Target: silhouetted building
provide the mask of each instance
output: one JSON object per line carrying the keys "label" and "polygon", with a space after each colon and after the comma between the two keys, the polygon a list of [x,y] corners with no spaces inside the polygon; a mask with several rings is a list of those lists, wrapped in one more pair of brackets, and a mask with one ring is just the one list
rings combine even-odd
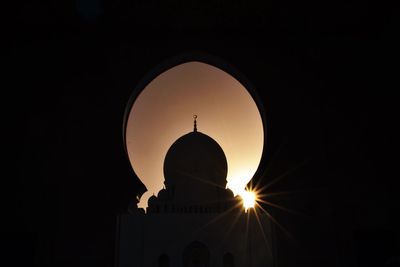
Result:
{"label": "silhouetted building", "polygon": [[149,198],[146,214],[142,209],[132,208],[129,213],[120,215],[117,237],[117,249],[118,267],[128,267],[136,266],[140,267],[161,266],[191,267],[200,266],[230,267],[237,266],[273,266],[274,261],[273,244],[273,238],[270,221],[260,215],[259,220],[244,211],[240,198],[233,195],[232,191],[226,188],[226,178],[228,169],[226,157],[222,149],[214,139],[198,131],[195,123],[194,130],[178,139],[167,152],[164,163],[165,188]]}

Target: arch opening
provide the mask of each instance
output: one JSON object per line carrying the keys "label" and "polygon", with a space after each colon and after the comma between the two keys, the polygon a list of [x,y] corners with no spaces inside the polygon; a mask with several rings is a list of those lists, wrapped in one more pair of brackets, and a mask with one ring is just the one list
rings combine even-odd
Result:
{"label": "arch opening", "polygon": [[210,265],[210,253],[206,245],[198,241],[195,241],[191,243],[184,249],[183,256],[183,266],[186,267],[209,267]]}
{"label": "arch opening", "polygon": [[179,59],[177,63],[162,67],[138,86],[135,90],[128,105],[124,129],[126,150],[133,169],[148,191],[142,195],[138,206],[143,208],[147,207],[147,200],[151,195],[156,194],[164,187],[163,164],[164,158],[169,147],[181,136],[193,130],[193,115],[197,115],[197,130],[203,132],[215,139],[225,152],[228,162],[228,168],[227,187],[237,194],[244,188],[254,175],[258,168],[263,152],[266,133],[264,121],[265,116],[259,102],[255,101],[255,92],[243,84],[245,79],[239,79],[224,68],[217,64],[210,64],[202,60],[185,60]]}

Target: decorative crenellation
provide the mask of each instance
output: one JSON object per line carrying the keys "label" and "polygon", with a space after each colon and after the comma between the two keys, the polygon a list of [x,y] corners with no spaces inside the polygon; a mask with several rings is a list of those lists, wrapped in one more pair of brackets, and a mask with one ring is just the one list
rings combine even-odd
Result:
{"label": "decorative crenellation", "polygon": [[180,206],[172,204],[157,204],[150,206],[146,209],[148,214],[155,213],[163,213],[186,214],[206,214],[219,213],[224,212],[230,209],[232,209],[232,207],[231,203],[226,203],[224,204],[211,206],[195,205],[188,205]]}

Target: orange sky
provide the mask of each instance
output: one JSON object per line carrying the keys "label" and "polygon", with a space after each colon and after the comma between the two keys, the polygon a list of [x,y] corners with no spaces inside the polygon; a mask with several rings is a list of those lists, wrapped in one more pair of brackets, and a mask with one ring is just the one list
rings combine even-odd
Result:
{"label": "orange sky", "polygon": [[157,195],[158,191],[164,187],[163,162],[168,149],[177,138],[193,130],[193,115],[197,113],[197,121],[198,131],[208,135],[218,142],[224,151],[228,162],[228,187],[237,192],[249,182],[258,167],[261,157],[263,146],[263,127],[260,114],[254,101],[246,89],[235,79],[227,73],[213,66],[198,62],[189,62],[174,67],[161,74],[148,84],[135,101],[128,117],[126,137],[129,158],[136,173],[148,190],[142,197],[138,207],[147,207],[147,200],[153,193]]}

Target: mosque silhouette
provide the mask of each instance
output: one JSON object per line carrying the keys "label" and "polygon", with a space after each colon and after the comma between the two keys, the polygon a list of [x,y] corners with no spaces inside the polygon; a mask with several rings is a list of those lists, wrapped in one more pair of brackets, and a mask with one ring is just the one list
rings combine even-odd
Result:
{"label": "mosque silhouette", "polygon": [[149,198],[146,212],[136,206],[130,208],[128,213],[118,216],[117,248],[117,267],[137,266],[144,267],[150,266],[203,267],[213,266],[220,267],[246,266],[250,267],[273,266],[274,254],[273,234],[272,225],[267,218],[260,216],[258,223],[251,212],[245,212],[239,197],[235,197],[231,190],[226,188],[226,180],[228,168],[225,154],[217,142],[207,135],[197,131],[196,116],[194,116],[194,129],[176,140],[165,155],[164,166],[165,188]]}

